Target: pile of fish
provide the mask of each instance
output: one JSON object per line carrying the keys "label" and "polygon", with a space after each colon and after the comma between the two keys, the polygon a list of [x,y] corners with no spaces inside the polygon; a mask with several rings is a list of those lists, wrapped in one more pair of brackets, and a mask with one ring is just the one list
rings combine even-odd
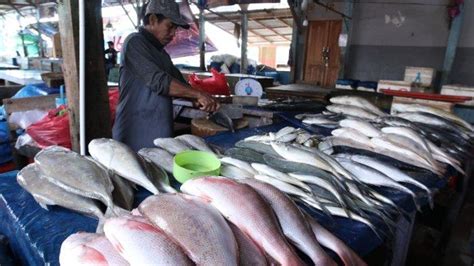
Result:
{"label": "pile of fish", "polygon": [[[366,265],[354,251],[308,216],[303,213],[287,195],[269,184],[253,179],[243,179],[236,181],[222,177],[205,177],[188,181],[180,187],[183,193],[172,193],[150,196],[130,213],[106,219],[104,226],[104,234],[78,233],[71,235],[63,242],[60,252],[60,265],[104,264],[113,265],[268,265],[303,265],[310,261],[316,265],[336,265],[333,259],[327,255],[321,245],[335,252],[345,265]],[[305,263],[296,250],[307,255]]]}
{"label": "pile of fish", "polygon": [[89,148],[92,158],[80,155],[68,149],[56,146],[49,147],[43,150],[36,155],[33,163],[22,169],[17,176],[18,183],[33,196],[40,206],[46,209],[48,205],[56,205],[89,215],[98,219],[101,225],[106,218],[125,213],[133,208],[135,184],[141,186],[155,194],[162,192],[176,192],[169,184],[168,175],[161,168],[150,161],[139,156],[127,146],[117,141],[109,139],[97,139],[90,142]]}
{"label": "pile of fish", "polygon": [[386,114],[368,101],[362,98],[351,96],[339,96],[330,99],[332,105],[327,106],[328,111],[321,114],[303,114],[296,117],[306,124],[334,128],[332,132],[333,137],[326,139],[318,147],[325,152],[332,153],[334,147],[347,147],[384,155],[413,166],[430,171],[440,176],[444,174],[446,165],[450,165],[460,173],[464,174],[461,161],[469,157],[474,145],[473,139],[474,133],[473,126],[451,113],[431,107],[415,104],[394,104],[392,108],[393,115]]}

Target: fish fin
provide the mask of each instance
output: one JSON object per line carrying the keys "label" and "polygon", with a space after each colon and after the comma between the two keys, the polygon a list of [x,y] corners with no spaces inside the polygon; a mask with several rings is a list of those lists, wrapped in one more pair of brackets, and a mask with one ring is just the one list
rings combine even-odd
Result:
{"label": "fish fin", "polygon": [[47,204],[43,203],[44,202],[37,201],[41,208],[46,209],[44,210],[49,211],[48,206]]}

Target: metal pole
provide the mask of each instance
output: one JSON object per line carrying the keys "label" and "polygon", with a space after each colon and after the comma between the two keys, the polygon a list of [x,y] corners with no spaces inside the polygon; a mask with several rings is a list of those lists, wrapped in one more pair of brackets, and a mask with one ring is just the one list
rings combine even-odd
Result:
{"label": "metal pole", "polygon": [[[343,18],[342,33],[346,35],[347,39],[346,45],[345,47],[341,47],[341,56],[342,60],[341,67],[339,74],[339,78],[343,79],[344,78],[345,78],[346,73],[349,66],[349,55],[351,42],[352,26],[352,20],[346,17]],[[354,2],[351,0],[346,0],[345,7],[345,12],[348,16],[352,17],[353,16],[353,12]]]}
{"label": "metal pole", "polygon": [[243,74],[247,74],[248,64],[247,53],[248,33],[248,15],[246,11],[247,10],[242,10],[241,23],[241,33],[242,37],[241,38],[241,71],[239,71]]}
{"label": "metal pole", "polygon": [[449,82],[449,78],[456,55],[457,48],[461,33],[464,14],[464,4],[460,4],[459,7],[460,12],[458,16],[454,17],[451,24],[451,28],[449,34],[448,41],[446,49],[445,56],[442,73],[441,82],[441,86],[446,84]]}
{"label": "metal pole", "polygon": [[200,58],[200,67],[201,71],[206,71],[205,58],[206,46],[205,39],[206,41],[205,28],[205,22],[204,9],[200,7],[199,18],[199,38]]}

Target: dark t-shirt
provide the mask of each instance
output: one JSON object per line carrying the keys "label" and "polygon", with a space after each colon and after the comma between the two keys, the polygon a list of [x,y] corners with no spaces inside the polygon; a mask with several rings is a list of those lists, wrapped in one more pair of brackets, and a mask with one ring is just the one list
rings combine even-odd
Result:
{"label": "dark t-shirt", "polygon": [[117,54],[118,52],[113,48],[108,48],[110,49],[106,49],[104,53],[105,53],[105,63],[108,64],[114,65],[117,64]]}
{"label": "dark t-shirt", "polygon": [[145,147],[153,147],[153,139],[173,136],[173,112],[172,99],[168,95],[170,84],[173,79],[186,83],[181,73],[173,64],[170,57],[160,42],[150,33],[141,27],[138,33],[133,33],[127,37],[124,43],[122,52],[119,83],[120,95],[113,131],[113,138],[126,144],[136,151]]}

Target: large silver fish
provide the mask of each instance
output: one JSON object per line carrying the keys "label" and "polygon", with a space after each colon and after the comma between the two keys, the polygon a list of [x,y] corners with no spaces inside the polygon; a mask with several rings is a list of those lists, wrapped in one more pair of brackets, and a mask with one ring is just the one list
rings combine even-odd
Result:
{"label": "large silver fish", "polygon": [[150,160],[139,155],[139,157],[138,157],[141,161],[141,163],[146,171],[147,175],[149,179],[155,188],[156,187],[160,192],[167,193],[173,193],[177,192],[177,190],[170,186],[169,178],[168,175],[165,170],[160,167]]}
{"label": "large silver fish", "polygon": [[398,113],[401,112],[423,112],[432,114],[452,121],[465,128],[471,131],[471,132],[474,131],[474,127],[470,124],[457,116],[449,112],[436,108],[428,106],[417,104],[397,104],[392,106],[392,112]]}
{"label": "large silver fish", "polygon": [[377,137],[381,135],[381,134],[380,130],[379,130],[373,126],[368,122],[360,120],[352,119],[345,119],[338,122],[341,127],[351,128],[360,132],[369,137]]}
{"label": "large silver fish", "polygon": [[205,139],[200,138],[200,137],[189,134],[184,134],[186,135],[181,135],[174,138],[197,150],[202,151],[213,153],[215,152],[208,146],[204,140]]}
{"label": "large silver fish", "polygon": [[327,162],[322,159],[317,157],[312,153],[306,150],[288,144],[282,143],[277,143],[273,142],[271,144],[274,150],[282,157],[288,160],[301,163],[308,164],[327,171],[332,172],[333,170]]}
{"label": "large silver fish", "polygon": [[332,104],[334,105],[330,105],[326,106],[326,109],[332,112],[336,113],[340,113],[346,115],[348,115],[365,119],[369,120],[373,120],[377,118],[379,116],[369,111],[355,106],[338,104]]}
{"label": "large silver fish", "polygon": [[116,173],[126,179],[143,187],[154,194],[159,194],[158,190],[149,179],[146,172],[140,160],[135,152],[125,144],[112,139],[100,138],[102,139],[95,139],[90,142],[88,146],[91,156],[98,162],[106,168]]}
{"label": "large silver fish", "polygon": [[192,179],[183,184],[181,188],[183,192],[197,196],[207,200],[216,208],[231,222],[248,235],[256,244],[281,265],[302,265],[302,262],[283,236],[276,218],[271,207],[254,189],[247,185],[238,183],[232,180],[219,177],[205,177],[197,179]]}
{"label": "large silver fish", "polygon": [[242,169],[235,166],[226,164],[222,164],[220,172],[220,174],[224,177],[230,178],[236,180],[250,178],[254,176],[254,174],[248,172]]}
{"label": "large silver fish", "polygon": [[131,265],[195,265],[186,255],[181,247],[169,236],[162,230],[152,225],[149,221],[142,217],[128,215],[126,216],[108,219],[105,223],[104,230],[106,236],[122,257],[126,259]]}
{"label": "large silver fish", "polygon": [[307,223],[303,215],[293,201],[281,191],[271,185],[252,179],[240,180],[240,182],[249,185],[254,189],[266,200],[267,200],[275,212],[281,226],[284,234],[293,244],[310,257],[315,265],[336,265],[334,261],[329,257],[319,245],[314,236],[312,236],[310,227]]}
{"label": "large silver fish", "polygon": [[366,143],[365,144],[370,142],[370,138],[365,135],[359,131],[352,128],[344,127],[333,130],[331,133],[332,135],[337,137],[349,139],[355,141],[362,143]]}
{"label": "large silver fish", "polygon": [[188,150],[192,149],[182,141],[172,138],[158,138],[154,140],[153,144],[159,148],[163,149],[174,155],[187,150]]}
{"label": "large silver fish", "polygon": [[47,205],[56,205],[82,213],[96,217],[100,220],[104,219],[104,215],[94,200],[71,193],[52,183],[43,176],[36,164],[30,164],[22,169],[17,175],[17,180],[21,187],[30,193],[42,208],[47,209]]}
{"label": "large silver fish", "polygon": [[111,181],[107,172],[94,161],[62,147],[52,146],[43,150],[36,155],[34,160],[46,179],[51,182],[69,192],[86,197],[99,200],[112,210],[116,210],[112,197],[113,186]]}
{"label": "large silver fish", "polygon": [[233,158],[229,157],[224,157],[220,159],[222,163],[229,164],[227,165],[232,165],[245,171],[252,174],[253,175],[257,174],[257,171],[247,162]]}
{"label": "large silver fish", "polygon": [[173,155],[171,154],[167,151],[163,149],[157,148],[144,148],[140,150],[139,149],[138,154],[141,156],[148,159],[157,165],[164,169],[169,173],[173,174]]}
{"label": "large silver fish", "polygon": [[238,261],[238,247],[232,232],[225,220],[217,210],[206,203],[199,198],[181,194],[163,194],[149,197],[139,205],[139,212],[149,220],[156,226],[164,231],[175,240],[183,247],[187,255],[198,265],[237,265]]}
{"label": "large silver fish", "polygon": [[376,106],[369,101],[361,97],[353,96],[337,96],[335,97],[330,98],[330,102],[334,104],[338,104],[355,106],[369,111],[377,115],[382,116],[387,115],[383,112]]}
{"label": "large silver fish", "polygon": [[356,162],[367,166],[377,170],[389,177],[397,182],[408,183],[418,187],[426,191],[430,201],[430,205],[433,207],[432,191],[428,187],[416,180],[397,168],[370,157],[361,155],[349,155],[348,157],[352,160]]}
{"label": "large silver fish", "polygon": [[131,210],[133,206],[134,200],[134,193],[133,184],[127,180],[115,174],[111,174],[110,177],[114,187],[112,194],[115,203],[120,207],[127,210]]}
{"label": "large silver fish", "polygon": [[276,170],[265,164],[261,164],[253,163],[251,166],[261,174],[273,177],[289,184],[291,184],[304,190],[309,193],[313,192],[312,191],[310,187],[304,183],[297,179],[291,177],[285,173]]}

